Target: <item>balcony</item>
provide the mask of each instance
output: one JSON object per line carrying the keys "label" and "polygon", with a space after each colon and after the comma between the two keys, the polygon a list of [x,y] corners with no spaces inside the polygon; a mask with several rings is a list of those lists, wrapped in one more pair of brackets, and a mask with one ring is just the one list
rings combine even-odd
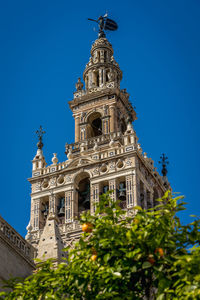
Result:
{"label": "balcony", "polygon": [[[94,137],[75,143],[70,144],[66,144],[65,149],[66,147],[66,152],[64,153],[68,154],[70,152],[73,154],[77,154],[83,150],[91,150],[94,146],[100,147],[110,143],[111,142],[118,142],[123,145],[122,133],[120,132],[116,132],[114,133],[106,134]],[[83,148],[84,146],[84,149]]]}

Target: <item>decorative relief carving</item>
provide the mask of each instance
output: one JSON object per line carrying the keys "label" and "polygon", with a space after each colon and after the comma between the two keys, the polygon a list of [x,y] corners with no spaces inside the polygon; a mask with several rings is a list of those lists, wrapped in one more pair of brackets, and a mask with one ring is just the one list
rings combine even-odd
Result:
{"label": "decorative relief carving", "polygon": [[99,168],[97,166],[93,171],[94,176],[95,175],[98,175],[99,173]]}
{"label": "decorative relief carving", "polygon": [[132,162],[130,158],[127,158],[126,161],[126,166],[131,166],[132,164]]}
{"label": "decorative relief carving", "polygon": [[36,183],[35,186],[35,191],[40,191],[41,189],[41,182],[40,181]]}
{"label": "decorative relief carving", "polygon": [[55,186],[56,184],[56,177],[52,177],[51,179],[50,177],[50,186]]}
{"label": "decorative relief carving", "polygon": [[70,175],[67,175],[66,178],[66,182],[71,182],[72,179]]}
{"label": "decorative relief carving", "polygon": [[110,165],[110,170],[115,170],[115,162],[111,162]]}

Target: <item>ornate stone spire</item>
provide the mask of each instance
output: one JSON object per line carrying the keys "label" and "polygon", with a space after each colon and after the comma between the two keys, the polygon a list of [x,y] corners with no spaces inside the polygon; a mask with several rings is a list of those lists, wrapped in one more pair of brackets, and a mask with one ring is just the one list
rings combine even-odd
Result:
{"label": "ornate stone spire", "polygon": [[90,91],[91,89],[112,88],[116,88],[114,87],[120,88],[120,82],[122,78],[122,72],[119,67],[113,56],[113,49],[111,43],[104,37],[100,37],[102,38],[97,39],[92,46],[91,51],[91,56],[89,62],[86,66],[85,70],[83,74],[83,78],[85,82],[86,91]]}

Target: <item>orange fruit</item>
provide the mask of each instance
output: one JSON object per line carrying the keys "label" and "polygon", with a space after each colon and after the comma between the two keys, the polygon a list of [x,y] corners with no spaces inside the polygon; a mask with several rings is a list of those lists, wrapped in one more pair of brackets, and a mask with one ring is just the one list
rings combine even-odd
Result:
{"label": "orange fruit", "polygon": [[97,255],[92,255],[91,258],[92,261],[96,261],[97,257]]}
{"label": "orange fruit", "polygon": [[82,226],[82,231],[85,232],[89,233],[92,232],[92,227],[93,227],[91,223],[84,223]]}
{"label": "orange fruit", "polygon": [[160,256],[161,257],[165,256],[164,255],[164,250],[161,248],[156,248],[155,250],[155,254],[157,254],[157,252]]}
{"label": "orange fruit", "polygon": [[148,262],[152,264],[153,266],[155,262],[154,256],[153,258],[153,255],[149,255],[148,260]]}

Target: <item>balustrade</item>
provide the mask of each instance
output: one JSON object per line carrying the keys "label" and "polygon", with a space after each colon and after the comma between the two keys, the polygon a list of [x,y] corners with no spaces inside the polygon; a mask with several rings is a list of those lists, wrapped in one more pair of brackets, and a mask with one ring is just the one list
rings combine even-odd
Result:
{"label": "balustrade", "polygon": [[30,260],[32,260],[31,252],[31,248],[32,246],[27,243],[9,224],[0,216],[0,234],[4,240],[9,241],[11,245],[12,245],[16,248],[25,256]]}

